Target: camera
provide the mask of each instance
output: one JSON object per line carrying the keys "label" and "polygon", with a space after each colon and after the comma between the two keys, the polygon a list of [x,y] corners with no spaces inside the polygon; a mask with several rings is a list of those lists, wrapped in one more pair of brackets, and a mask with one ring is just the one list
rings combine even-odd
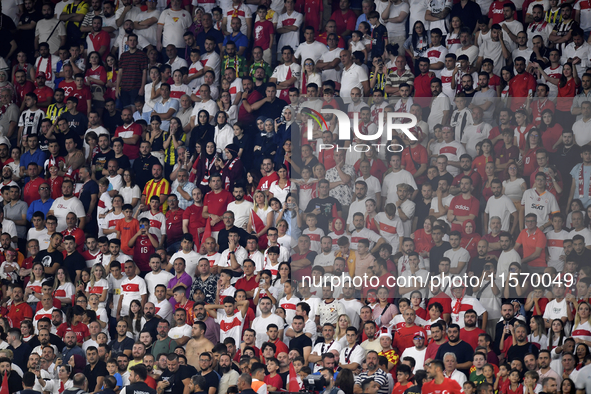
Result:
{"label": "camera", "polygon": [[304,389],[301,391],[310,392],[319,392],[323,391],[325,387],[328,383],[325,378],[321,375],[315,375],[309,374],[303,381],[303,385]]}

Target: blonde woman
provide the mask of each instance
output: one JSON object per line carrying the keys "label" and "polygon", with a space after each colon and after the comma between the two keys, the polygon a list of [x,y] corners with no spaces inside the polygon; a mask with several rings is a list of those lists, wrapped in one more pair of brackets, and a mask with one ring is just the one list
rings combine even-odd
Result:
{"label": "blonde woman", "polygon": [[[274,215],[273,210],[269,207],[265,193],[261,191],[256,191],[254,195],[254,206],[253,215],[249,215],[249,220],[247,226],[247,233],[256,233],[257,237],[261,240],[268,230],[273,224]],[[265,244],[264,248],[266,248],[266,235],[265,238]]]}
{"label": "blonde woman", "polygon": [[346,331],[349,326],[351,326],[351,321],[348,315],[342,313],[338,318],[337,325],[334,338],[341,346],[343,348],[347,347],[348,343],[346,339]]}
{"label": "blonde woman", "polygon": [[107,277],[106,272],[104,266],[100,263],[94,265],[92,269],[89,283],[87,285],[85,290],[87,298],[92,294],[99,294],[99,308],[105,308],[109,288],[109,284],[106,278]]}
{"label": "blonde woman", "polygon": [[581,301],[578,306],[574,324],[573,330],[571,335],[577,344],[582,343],[588,346],[591,346],[591,335],[588,334],[591,332],[591,308],[589,303],[585,301]]}

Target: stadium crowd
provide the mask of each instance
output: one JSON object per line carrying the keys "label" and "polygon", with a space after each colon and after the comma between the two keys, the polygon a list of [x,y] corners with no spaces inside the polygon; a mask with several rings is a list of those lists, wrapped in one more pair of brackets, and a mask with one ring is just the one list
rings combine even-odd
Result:
{"label": "stadium crowd", "polygon": [[[326,394],[576,394],[591,393],[591,34],[591,0],[322,0],[2,0],[0,10],[0,282],[0,393],[47,394],[228,394],[310,390],[317,374]],[[408,132],[379,135],[396,113],[413,114],[417,122]],[[322,109],[340,109],[354,119],[352,139],[341,139],[337,115]]]}

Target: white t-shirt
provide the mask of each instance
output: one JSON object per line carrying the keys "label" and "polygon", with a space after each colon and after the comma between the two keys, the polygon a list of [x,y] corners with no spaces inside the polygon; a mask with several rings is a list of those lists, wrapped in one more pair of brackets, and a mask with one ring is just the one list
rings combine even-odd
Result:
{"label": "white t-shirt", "polygon": [[153,273],[155,272],[150,272],[146,275],[144,279],[146,283],[146,288],[149,296],[148,301],[155,304],[158,302],[154,294],[156,286],[160,284],[167,285],[171,278],[175,277],[173,274],[165,270],[161,270],[158,274]]}
{"label": "white t-shirt", "polygon": [[311,45],[306,42],[301,43],[297,48],[294,55],[297,58],[301,58],[302,64],[306,59],[310,58],[316,63],[322,56],[327,50],[327,46],[317,41],[314,41]]}
{"label": "white t-shirt", "polygon": [[340,353],[339,363],[344,364],[348,364],[357,363],[361,365],[366,356],[365,351],[361,346],[356,344],[351,348],[347,346],[342,349]]}
{"label": "white t-shirt", "polygon": [[[341,80],[342,70],[342,65],[339,64],[339,72],[333,69],[329,69],[322,71],[322,80],[323,82],[328,80],[339,81]],[[342,49],[338,48],[334,48],[336,49],[330,50],[326,49],[320,58],[324,63],[329,63],[340,57],[340,52],[341,54]]]}
{"label": "white t-shirt", "polygon": [[171,304],[170,303],[167,299],[165,299],[160,302],[156,301],[155,303],[154,301],[155,307],[155,314],[159,316],[163,319],[167,320],[172,323],[173,313],[174,311]]}
{"label": "white t-shirt", "polygon": [[386,198],[386,203],[393,203],[395,204],[398,200],[397,189],[397,185],[401,183],[405,183],[417,190],[418,188],[414,179],[411,173],[406,170],[401,170],[397,172],[390,172],[384,179],[382,186],[382,198]]}
{"label": "white t-shirt", "polygon": [[[236,313],[230,317],[227,316],[225,310],[219,309],[217,312],[217,317],[215,320],[220,326],[220,343],[224,342],[225,338],[232,337],[237,343],[241,343],[242,331],[242,327],[244,320],[244,318],[240,312]],[[266,326],[265,331],[266,333]]]}
{"label": "white t-shirt", "polygon": [[121,310],[121,316],[127,316],[129,312],[129,308],[132,301],[135,300],[141,301],[141,296],[147,294],[146,284],[144,280],[140,276],[136,276],[132,279],[126,278],[122,281],[121,286],[121,295],[123,298]]}
{"label": "white t-shirt", "polygon": [[404,359],[406,356],[411,357],[415,360],[416,364],[413,370],[413,373],[416,373],[416,371],[423,369],[426,351],[428,349],[425,347],[421,350],[417,350],[415,346],[407,348],[402,354],[400,359]]}
{"label": "white t-shirt", "polygon": [[28,230],[27,237],[27,241],[31,240],[32,239],[37,239],[39,243],[39,249],[40,251],[45,250],[49,247],[50,236],[48,235],[48,231],[45,227],[42,231],[38,231],[33,227]]}
{"label": "white t-shirt", "polygon": [[[560,319],[567,316],[567,310],[570,306],[568,304],[565,299],[559,302],[555,299],[547,303],[543,317],[545,319],[549,319],[551,322],[555,319]],[[568,335],[570,332],[571,323],[568,320],[565,326],[565,333]]]}
{"label": "white t-shirt", "polygon": [[[439,213],[439,206],[438,197],[434,196],[431,202],[431,206],[430,207],[434,212],[435,213]],[[442,201],[442,205],[449,208],[449,207],[454,196],[450,194],[447,195],[449,196],[443,197]],[[438,220],[442,220],[449,224],[446,214],[438,218]]]}
{"label": "white t-shirt", "polygon": [[164,48],[170,44],[174,45],[178,48],[185,48],[186,45],[183,36],[184,32],[192,25],[192,19],[190,13],[183,9],[178,11],[174,11],[171,9],[166,9],[159,15],[158,24],[164,26],[163,31],[162,44]]}
{"label": "white t-shirt", "polygon": [[509,231],[510,227],[510,220],[512,213],[516,211],[515,205],[510,198],[502,194],[501,197],[497,199],[494,196],[488,199],[485,211],[489,216],[489,229],[490,227],[490,221],[493,216],[499,216],[501,219],[501,231]]}
{"label": "white t-shirt", "polygon": [[170,262],[172,263],[178,258],[183,258],[185,261],[185,272],[190,275],[193,280],[195,279],[196,273],[197,268],[199,260],[202,256],[194,251],[187,253],[181,250],[171,256]]}
{"label": "white t-shirt", "polygon": [[[277,315],[272,314],[265,318],[261,316],[255,318],[252,323],[251,327],[256,333],[256,341],[255,346],[260,348],[263,343],[268,340],[267,329],[268,324],[276,324],[279,328],[279,330],[282,330],[284,325],[283,319]],[[240,343],[239,339],[236,343]],[[220,343],[222,340],[220,337]],[[219,311],[218,316],[219,318]]]}
{"label": "white t-shirt", "polygon": [[170,328],[168,336],[173,339],[176,340],[185,337],[189,337],[189,339],[192,335],[192,327],[187,324],[183,324],[185,325],[178,327],[178,326]]}
{"label": "white t-shirt", "polygon": [[[538,227],[548,222],[550,214],[561,211],[553,194],[547,191],[540,196],[534,188],[525,190],[521,202],[521,204],[524,208],[525,215],[532,213],[536,214]],[[547,228],[551,230],[551,227]]]}
{"label": "white t-shirt", "polygon": [[455,268],[459,266],[459,262],[464,262],[466,263],[461,271],[458,275],[462,275],[466,273],[468,265],[470,258],[469,252],[461,247],[457,250],[449,249],[444,253],[444,257],[450,258],[451,263],[449,268]]}
{"label": "white t-shirt", "polygon": [[150,226],[149,233],[155,235],[160,241],[163,235],[166,235],[166,219],[163,213],[161,212],[156,213],[155,215],[150,212],[152,211],[147,211],[142,213],[138,216],[138,220],[144,218],[148,218],[150,221]]}
{"label": "white t-shirt", "polygon": [[243,200],[240,204],[235,201],[228,204],[227,210],[234,212],[234,226],[246,229],[250,213],[254,207],[253,203],[249,201]]}
{"label": "white t-shirt", "polygon": [[563,241],[566,239],[573,239],[568,232],[562,229],[557,233],[553,230],[546,233],[548,254],[548,266],[556,268],[557,272],[561,272],[564,267],[565,261],[560,260],[560,257],[565,255],[564,252]]}
{"label": "white t-shirt", "polygon": [[58,197],[53,203],[50,209],[54,214],[58,220],[56,231],[61,232],[67,228],[66,219],[68,213],[73,212],[78,217],[85,217],[86,214],[82,202],[76,197],[72,197],[66,200],[64,197]]}
{"label": "white t-shirt", "polygon": [[369,93],[363,91],[363,86],[362,82],[368,81],[368,75],[366,71],[360,66],[356,64],[352,64],[348,69],[343,68],[342,73],[340,95],[345,103],[350,102],[351,92],[352,88],[359,88],[363,94]]}

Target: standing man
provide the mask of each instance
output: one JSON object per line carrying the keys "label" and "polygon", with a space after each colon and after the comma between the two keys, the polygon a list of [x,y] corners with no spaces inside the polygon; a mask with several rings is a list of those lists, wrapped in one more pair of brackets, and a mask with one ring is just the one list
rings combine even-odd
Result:
{"label": "standing man", "polygon": [[343,67],[342,72],[340,95],[345,103],[347,104],[351,102],[351,93],[352,89],[357,88],[362,91],[362,96],[368,96],[370,92],[370,87],[367,72],[360,66],[354,63],[351,51],[345,50],[340,52],[340,59]]}
{"label": "standing man", "polygon": [[183,36],[185,32],[192,24],[192,19],[190,13],[181,7],[181,0],[170,0],[170,8],[163,11],[158,19],[157,34],[157,50],[162,53],[163,57],[167,62],[168,58],[165,50],[170,44],[182,50],[179,51],[182,56],[185,52],[184,49],[186,45]]}
{"label": "standing man", "polygon": [[[139,147],[143,130],[141,126],[133,121],[133,111],[129,108],[124,108],[121,113],[121,118],[123,122],[123,125],[118,127],[115,131],[115,137],[121,138],[123,142],[123,154],[127,156],[133,166],[134,162],[139,156]],[[144,71],[143,82],[145,84],[145,68]],[[130,103],[133,103],[134,98]],[[141,89],[143,90],[143,83]],[[127,78],[130,75],[126,75]]]}
{"label": "standing man", "polygon": [[299,85],[299,79],[301,75],[301,66],[294,62],[294,49],[290,46],[286,46],[282,48],[282,56],[283,64],[278,65],[275,69],[269,81],[277,85],[277,97],[289,103],[289,95],[288,93],[290,88]]}
{"label": "standing man", "polygon": [[[146,83],[148,59],[146,54],[142,50],[138,49],[138,39],[137,35],[132,33],[128,35],[127,44],[130,50],[123,53],[119,61],[119,69],[117,74],[116,89],[116,95],[120,100],[122,108],[133,104],[138,95],[144,96],[144,87]],[[130,160],[137,158],[137,154],[133,159],[130,155]]]}

